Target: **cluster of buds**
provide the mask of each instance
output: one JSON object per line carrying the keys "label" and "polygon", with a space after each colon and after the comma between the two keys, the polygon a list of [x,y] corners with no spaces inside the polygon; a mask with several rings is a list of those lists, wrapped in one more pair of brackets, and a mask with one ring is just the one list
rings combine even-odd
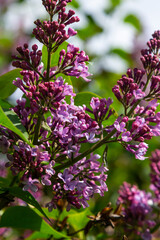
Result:
{"label": "cluster of buds", "polygon": [[144,76],[145,72],[144,70],[140,70],[136,68],[132,71],[133,70],[129,69],[128,68],[127,75],[123,75],[121,79],[116,83],[119,83],[112,88],[113,92],[117,98],[124,106],[127,109],[133,105],[138,99],[141,99],[145,97],[145,93],[142,91],[145,84],[143,80],[143,76]]}
{"label": "cluster of buds", "polygon": [[29,51],[28,46],[28,44],[24,44],[24,46],[22,47],[17,47],[17,50],[20,55],[21,56],[13,56],[14,59],[17,59],[11,64],[15,67],[20,68],[25,70],[29,70],[36,69],[39,65],[41,61],[42,51],[37,49],[39,48],[38,47],[35,43],[32,47],[32,51]]}
{"label": "cluster of buds", "polygon": [[[35,21],[35,23],[37,27],[33,29],[33,33],[38,40],[46,46],[51,48],[53,52],[65,41],[70,37],[76,35],[74,34],[78,33],[71,28],[68,29],[68,33],[66,33],[65,27],[71,24],[79,21],[79,17],[75,16],[74,17],[75,13],[73,10],[69,10],[67,14],[65,7],[69,1],[43,1],[43,4],[50,15],[50,21],[46,21],[42,22],[39,19]],[[58,13],[58,21],[52,21],[53,15],[57,14],[55,13]]]}

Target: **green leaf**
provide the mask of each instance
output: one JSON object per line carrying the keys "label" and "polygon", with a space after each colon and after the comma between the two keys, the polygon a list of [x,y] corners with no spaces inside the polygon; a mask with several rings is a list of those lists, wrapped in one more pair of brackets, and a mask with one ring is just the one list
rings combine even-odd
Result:
{"label": "green leaf", "polygon": [[15,196],[15,197],[19,198],[29,204],[33,206],[45,217],[50,221],[50,220],[39,204],[33,196],[27,191],[23,191],[21,188],[17,187],[13,187],[8,189],[7,189],[11,195]]}
{"label": "green leaf", "polygon": [[[67,42],[63,42],[59,47],[53,54],[52,52],[51,58],[51,62],[50,67],[57,66],[58,64],[59,58],[59,54],[62,49],[64,49],[66,52],[68,44]],[[47,65],[48,57],[47,47],[45,46],[43,46],[42,51],[42,61],[44,65],[44,68],[47,69]]]}
{"label": "green leaf", "polygon": [[0,187],[5,188],[3,187],[8,187],[9,183],[8,179],[0,177]]}
{"label": "green leaf", "polygon": [[[73,227],[75,231],[77,231],[84,228],[87,224],[89,220],[88,215],[92,215],[92,214],[88,208],[80,212],[78,210],[78,212],[74,210],[73,209],[68,212],[65,210],[62,212],[61,217],[61,221],[66,217],[68,217],[67,222]],[[80,239],[84,239],[84,233],[83,231],[78,234],[80,238]]]}
{"label": "green leaf", "polygon": [[[8,115],[7,117],[1,107],[0,105],[0,125],[1,125],[9,129],[15,133],[23,140],[29,144],[30,144],[27,138],[28,136],[21,123],[19,121],[21,120],[17,120],[18,122],[19,123],[14,122],[15,120],[15,115],[13,118],[14,113],[12,116],[11,111],[8,111]],[[15,123],[17,126],[17,127],[13,124]],[[20,131],[22,130],[23,132]],[[13,123],[12,121],[13,119]]]}
{"label": "green leaf", "polygon": [[116,54],[117,55],[126,61],[130,64],[132,64],[132,62],[133,62],[131,57],[129,53],[124,50],[120,48],[115,48],[113,49],[112,49],[108,52],[111,54]]}
{"label": "green leaf", "polygon": [[108,14],[112,14],[115,10],[122,2],[124,0],[110,0],[109,8],[108,6],[105,10],[105,12]]}
{"label": "green leaf", "polygon": [[11,104],[4,100],[0,99],[0,106],[4,109],[9,109],[13,107]]}
{"label": "green leaf", "polygon": [[43,129],[51,133],[52,131],[48,124],[47,123],[47,122],[42,121],[42,124],[41,125]]}
{"label": "green leaf", "polygon": [[0,47],[3,48],[10,48],[12,46],[12,42],[9,36],[7,37],[8,36],[4,36],[0,37]]}
{"label": "green leaf", "polygon": [[78,36],[83,40],[85,40],[92,37],[97,34],[101,33],[104,30],[99,26],[97,25],[93,18],[89,15],[87,16],[88,20],[88,23],[86,27],[82,29],[79,29],[78,32]]}
{"label": "green leaf", "polygon": [[78,4],[77,0],[72,0],[71,4],[70,2],[69,4],[73,6],[75,8],[79,8],[79,2]]}
{"label": "green leaf", "polygon": [[142,26],[140,21],[137,16],[133,14],[130,14],[128,15],[124,18],[124,22],[127,23],[131,24],[138,32],[139,34],[142,30]]}
{"label": "green leaf", "polygon": [[111,3],[114,7],[120,5],[120,3],[123,1],[121,0],[110,0]]}
{"label": "green leaf", "polygon": [[[49,213],[48,208],[42,208],[43,211],[49,218],[56,219],[59,217],[59,213],[58,209],[54,209],[50,212]],[[43,216],[42,212],[38,211],[37,209],[33,209],[38,215]]]}
{"label": "green leaf", "polygon": [[43,239],[47,239],[51,236],[48,234],[47,234],[40,232],[35,232],[27,238],[25,239],[28,240],[32,240],[37,239],[35,240],[40,239],[38,240]]}
{"label": "green leaf", "polygon": [[15,69],[13,70],[8,72],[0,76],[0,99],[4,99],[8,97],[15,91],[17,87],[12,83],[17,77],[22,78],[22,75],[20,73],[21,69]]}
{"label": "green leaf", "polygon": [[22,124],[18,116],[14,111],[10,110],[3,109],[3,110],[5,114],[14,125],[14,126],[22,132],[26,139],[27,138],[28,140],[28,134],[25,128]]}
{"label": "green leaf", "polygon": [[66,213],[68,217],[68,223],[71,224],[74,229],[77,230],[81,229],[85,227],[89,220],[90,219],[86,216],[91,215],[91,213],[89,209],[88,208],[83,211],[81,212],[75,212],[77,211],[70,213],[66,212],[68,213]]}
{"label": "green leaf", "polygon": [[0,227],[9,227],[21,229],[29,229],[35,231],[42,232],[40,233],[50,234],[54,236],[52,237],[59,239],[61,238],[70,239],[70,238],[63,234],[55,230],[48,224],[37,214],[31,209],[29,207],[19,206],[15,206],[7,209],[2,216],[0,222]]}
{"label": "green leaf", "polygon": [[81,93],[77,93],[74,99],[74,101],[75,105],[80,106],[82,106],[84,104],[87,106],[85,107],[91,108],[90,106],[90,102],[92,97],[97,97],[101,99],[101,97],[93,93],[89,92],[83,92]]}

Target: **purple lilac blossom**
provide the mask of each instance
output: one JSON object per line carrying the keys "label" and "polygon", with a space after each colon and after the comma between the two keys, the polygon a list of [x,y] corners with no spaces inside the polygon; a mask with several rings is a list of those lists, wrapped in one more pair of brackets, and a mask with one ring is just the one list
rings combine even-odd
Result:
{"label": "purple lilac blossom", "polygon": [[[42,184],[45,185],[51,185],[51,181],[50,183],[49,180],[55,172],[52,168],[54,166],[54,162],[50,160],[51,155],[46,151],[44,146],[37,146],[31,147],[27,144],[19,140],[18,146],[17,144],[13,146],[14,150],[13,155],[8,154],[7,156],[9,161],[6,163],[6,167],[10,167],[11,171],[12,171],[13,175],[17,175],[19,172],[23,173],[21,179],[24,184],[23,190],[29,190],[29,189],[34,192],[38,191],[38,186],[37,188],[36,183],[39,183],[39,179],[40,179]],[[44,162],[49,163],[47,166],[42,163]],[[45,181],[46,178],[49,181]]]}
{"label": "purple lilac blossom", "polygon": [[59,61],[58,65],[62,72],[67,75],[72,76],[74,76],[78,78],[81,77],[86,81],[90,81],[91,80],[86,77],[92,76],[91,75],[88,71],[88,67],[87,67],[85,62],[89,60],[89,57],[85,55],[85,53],[84,51],[80,51],[79,53],[79,48],[75,47],[73,46],[75,45],[68,44],[67,48],[67,52],[64,51],[66,50],[62,50],[60,53]]}
{"label": "purple lilac blossom", "polygon": [[123,105],[127,107],[131,107],[138,99],[142,99],[145,97],[145,93],[143,91],[144,84],[143,79],[145,72],[144,70],[140,70],[136,68],[132,71],[133,70],[129,69],[128,68],[127,75],[123,75],[121,79],[116,83],[119,85],[115,85],[112,89],[113,92],[119,101],[123,103]]}
{"label": "purple lilac blossom", "polygon": [[124,182],[122,186],[120,187],[119,191],[119,195],[117,203],[118,204],[122,203],[123,207],[122,213],[124,214],[125,220],[124,224],[125,228],[125,230],[128,234],[129,240],[131,236],[129,235],[134,236],[134,240],[136,239],[138,238],[135,238],[140,236],[143,240],[151,240],[152,238],[151,234],[150,229],[155,226],[154,215],[152,211],[152,207],[153,202],[151,193],[146,193],[145,191],[139,190],[137,186],[133,185],[132,187],[128,182]]}
{"label": "purple lilac blossom", "polygon": [[150,159],[151,175],[150,173],[151,181],[151,185],[150,187],[151,189],[154,193],[156,197],[155,201],[159,203],[160,203],[160,150],[156,149],[158,150],[153,151],[151,156]]}
{"label": "purple lilac blossom", "polygon": [[113,102],[114,101],[110,99],[112,98],[104,99],[106,98],[100,99],[97,97],[92,97],[90,103],[90,105],[92,109],[91,111],[89,108],[86,107],[85,109],[87,109],[85,110],[93,114],[94,116],[95,121],[96,121],[100,124],[105,120],[107,120],[113,113],[112,109],[110,109],[110,107]]}
{"label": "purple lilac blossom", "polygon": [[100,158],[100,156],[98,155],[94,155],[92,153],[89,159],[84,158],[76,163],[72,166],[64,170],[63,173],[58,173],[57,184],[56,182],[53,186],[53,190],[55,191],[55,195],[51,202],[47,204],[47,205],[50,211],[52,208],[56,208],[56,206],[58,199],[66,199],[68,202],[68,207],[66,208],[70,209],[70,205],[72,205],[78,208],[82,206],[84,207],[82,208],[88,207],[88,205],[87,201],[91,198],[92,198],[95,193],[99,193],[102,197],[104,194],[104,192],[108,190],[107,188],[106,181],[107,177],[106,173],[108,170],[102,163],[102,165],[96,160]]}

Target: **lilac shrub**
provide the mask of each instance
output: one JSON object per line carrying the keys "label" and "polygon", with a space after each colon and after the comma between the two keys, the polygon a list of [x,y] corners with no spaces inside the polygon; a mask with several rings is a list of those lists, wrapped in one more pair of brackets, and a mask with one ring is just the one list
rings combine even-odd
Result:
{"label": "lilac shrub", "polygon": [[[41,51],[35,43],[30,50],[28,44],[17,47],[18,55],[14,56],[13,66],[20,69],[21,77],[15,79],[12,83],[23,92],[23,96],[12,109],[19,118],[28,135],[27,143],[13,131],[2,124],[0,128],[0,149],[3,154],[7,154],[8,161],[6,166],[18,180],[18,184],[24,191],[39,192],[51,199],[46,205],[49,211],[57,207],[60,200],[66,201],[67,211],[73,206],[79,209],[89,207],[88,202],[97,192],[102,197],[107,190],[106,182],[108,169],[96,152],[98,148],[111,142],[118,142],[128,151],[134,154],[137,159],[144,160],[148,147],[147,140],[160,135],[160,112],[157,111],[160,88],[159,64],[160,32],[156,31],[151,40],[147,43],[148,48],[142,51],[141,61],[144,69],[128,69],[127,71],[112,89],[116,97],[123,107],[123,112],[117,117],[112,106],[112,99],[92,97],[90,101],[90,106],[78,106],[75,101],[77,95],[74,91],[69,77],[83,78],[86,83],[90,81],[91,74],[89,73],[87,63],[89,59],[85,52],[65,41],[78,33],[68,25],[80,21],[73,10],[66,11],[66,5],[72,0],[43,0],[42,2],[49,15],[49,20],[41,22],[38,18],[35,22],[36,26],[33,31],[35,38],[44,45]],[[134,219],[134,233],[145,239],[146,234],[150,237],[150,228],[156,224],[152,218],[152,207],[148,204],[153,200],[150,194],[140,190],[125,183],[120,191],[119,203],[123,203],[127,208],[124,214],[127,221],[132,225]],[[155,195],[159,199],[159,179],[156,174],[159,174],[158,164],[153,160],[152,167],[152,189],[156,190]],[[45,50],[47,56],[45,60],[43,56]],[[51,190],[48,196],[45,189]],[[53,64],[53,59],[56,54],[58,55]],[[111,116],[114,120],[110,122]],[[83,151],[85,144],[87,147]],[[140,229],[136,230],[138,225]]]}

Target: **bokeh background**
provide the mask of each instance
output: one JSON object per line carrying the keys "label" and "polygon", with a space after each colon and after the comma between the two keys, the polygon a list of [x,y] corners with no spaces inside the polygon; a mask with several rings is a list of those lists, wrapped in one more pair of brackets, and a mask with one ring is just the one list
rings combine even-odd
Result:
{"label": "bokeh background", "polygon": [[[70,4],[80,18],[80,22],[73,26],[78,32],[77,36],[71,39],[71,43],[80,47],[81,49],[86,51],[90,58],[89,69],[93,74],[91,83],[87,83],[80,79],[73,79],[73,85],[76,92],[83,91],[91,91],[102,97],[112,97],[114,100],[114,108],[119,112],[121,111],[120,106],[114,97],[111,90],[119,78],[126,72],[127,68],[141,67],[141,63],[139,59],[140,55],[140,50],[145,47],[147,42],[154,31],[160,29],[160,0],[73,0]],[[26,42],[29,42],[31,46],[35,41],[32,34],[32,30],[34,26],[33,22],[38,18],[45,20],[47,16],[40,0],[0,0],[0,75],[12,69],[11,61],[12,61],[11,55],[15,54],[17,45],[21,45]],[[118,144],[110,144],[108,152],[108,166],[109,170],[107,184],[109,189],[103,198],[96,197],[90,202],[92,210],[95,213],[107,205],[108,201],[116,204],[119,186],[125,181],[136,184],[142,189],[149,190],[149,175],[150,171],[149,162],[149,158],[143,161],[137,160],[131,154],[127,152]],[[160,139],[156,138],[151,142],[147,156],[149,157],[151,152],[155,149],[160,147]],[[16,99],[22,94],[17,91],[9,100],[14,104]],[[103,149],[97,150],[101,154]],[[39,45],[40,49],[43,46]]]}

